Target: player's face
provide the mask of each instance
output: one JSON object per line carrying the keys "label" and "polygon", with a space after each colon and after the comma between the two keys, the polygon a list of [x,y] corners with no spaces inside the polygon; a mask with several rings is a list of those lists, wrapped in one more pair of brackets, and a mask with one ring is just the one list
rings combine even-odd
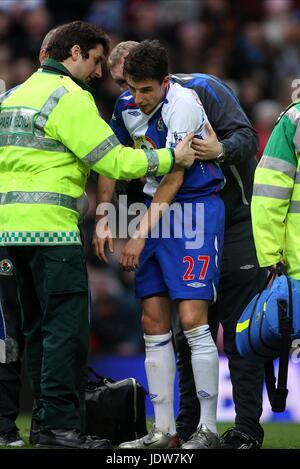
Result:
{"label": "player's face", "polygon": [[150,114],[159,103],[164,99],[166,88],[169,82],[169,77],[167,76],[164,78],[162,84],[157,80],[152,79],[140,81],[134,81],[131,76],[127,75],[126,78],[127,84],[134,99],[136,104],[144,114]]}
{"label": "player's face", "polygon": [[128,87],[126,80],[124,76],[123,71],[125,57],[122,57],[119,62],[114,65],[110,67],[110,71],[112,78],[119,87],[120,87],[121,91],[125,91]]}

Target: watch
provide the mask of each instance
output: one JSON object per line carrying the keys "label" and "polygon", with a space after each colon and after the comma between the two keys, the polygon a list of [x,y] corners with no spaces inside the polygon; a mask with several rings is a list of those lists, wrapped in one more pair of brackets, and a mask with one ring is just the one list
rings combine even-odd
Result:
{"label": "watch", "polygon": [[221,144],[222,150],[220,154],[216,157],[216,161],[219,163],[223,163],[224,162],[226,158],[224,145],[220,142]]}

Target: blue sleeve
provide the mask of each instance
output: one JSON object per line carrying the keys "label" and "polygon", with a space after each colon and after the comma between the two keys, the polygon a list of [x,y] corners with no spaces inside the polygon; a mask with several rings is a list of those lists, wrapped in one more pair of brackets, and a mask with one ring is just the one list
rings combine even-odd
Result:
{"label": "blue sleeve", "polygon": [[234,165],[242,163],[252,158],[257,154],[259,143],[257,133],[250,123],[237,98],[233,92],[225,83],[213,76],[204,74],[197,74],[191,75],[177,74],[172,77],[183,86],[194,89],[197,93],[202,103],[207,115],[208,119],[217,135],[218,139],[221,141],[225,148],[226,159],[224,164]]}
{"label": "blue sleeve", "polygon": [[121,144],[125,145],[126,146],[133,146],[133,142],[128,131],[127,130],[124,123],[122,115],[122,105],[120,101],[120,99],[118,99],[115,105],[114,111],[111,119],[109,123],[110,126],[115,134],[118,138]]}
{"label": "blue sleeve", "polygon": [[226,158],[225,163],[231,165],[240,164],[254,157],[258,150],[259,142],[257,133],[250,123],[237,98],[229,87],[220,81],[212,79],[206,81],[208,86],[202,90],[202,103],[207,113],[208,118],[219,139],[225,147]]}

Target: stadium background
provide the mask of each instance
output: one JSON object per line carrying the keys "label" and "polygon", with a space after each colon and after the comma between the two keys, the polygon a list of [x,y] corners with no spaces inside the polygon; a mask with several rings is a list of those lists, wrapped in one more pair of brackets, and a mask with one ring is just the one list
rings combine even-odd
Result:
{"label": "stadium background", "polygon": [[[159,38],[169,51],[171,72],[201,72],[215,75],[226,81],[234,90],[260,137],[259,158],[278,114],[294,99],[300,98],[300,0],[177,0],[59,0],[0,0],[0,78],[5,81],[7,89],[23,81],[38,67],[37,58],[42,39],[50,28],[75,19],[83,19],[100,25],[111,35],[112,47],[121,41],[130,39],[140,41],[147,38]],[[115,254],[111,256],[109,266],[102,267],[90,249],[95,207],[95,180],[90,178],[87,188],[90,204],[90,208],[85,222],[86,252],[90,280],[92,309],[91,362],[97,371],[117,379],[132,375],[146,385],[143,367],[143,342],[140,324],[140,306],[133,293],[133,274],[121,272],[118,266],[118,256],[125,241],[115,241]],[[300,386],[300,369],[298,364],[291,364],[289,371],[289,393],[287,411],[283,414],[272,414],[265,396],[264,420],[289,420],[300,421],[300,407],[297,403],[296,391]],[[115,100],[120,92],[105,70],[96,92],[96,97],[102,117],[109,119]],[[221,359],[219,420],[233,420],[234,415],[230,381],[225,357]],[[28,386],[24,386],[22,405],[23,410],[29,410]],[[222,354],[222,342],[220,338],[218,345]]]}

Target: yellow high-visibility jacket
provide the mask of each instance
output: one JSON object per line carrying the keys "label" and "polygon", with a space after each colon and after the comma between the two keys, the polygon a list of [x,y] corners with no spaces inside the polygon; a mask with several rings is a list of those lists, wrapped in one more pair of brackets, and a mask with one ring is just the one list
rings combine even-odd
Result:
{"label": "yellow high-visibility jacket", "polygon": [[296,279],[300,279],[300,102],[295,102],[281,115],[272,132],[255,173],[254,188],[251,208],[254,237],[259,262],[262,267],[272,265],[284,260],[286,264],[288,275]]}
{"label": "yellow high-visibility jacket", "polygon": [[63,74],[64,67],[56,62],[58,72],[52,73],[39,70],[21,85],[2,102],[0,112],[0,244],[5,245],[34,244],[80,244],[79,230],[77,226],[79,215],[76,209],[76,203],[83,193],[87,177],[91,169],[106,176],[116,179],[138,178],[147,175],[161,175],[170,171],[173,161],[172,151],[167,148],[155,151],[135,150],[122,146],[107,123],[100,117],[92,95],[77,84],[67,73]]}

